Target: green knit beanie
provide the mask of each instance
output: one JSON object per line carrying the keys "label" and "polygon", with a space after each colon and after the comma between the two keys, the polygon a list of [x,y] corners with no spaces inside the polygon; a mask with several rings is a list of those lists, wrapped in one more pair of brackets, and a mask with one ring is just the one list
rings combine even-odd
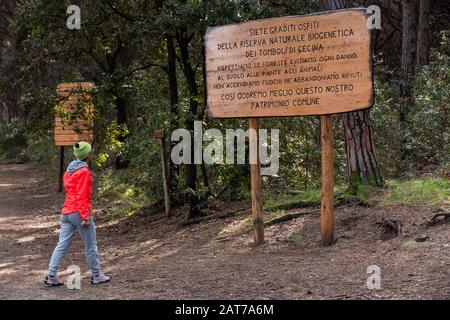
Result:
{"label": "green knit beanie", "polygon": [[83,141],[75,144],[73,148],[74,154],[77,160],[84,160],[88,157],[91,152],[91,145],[88,143]]}

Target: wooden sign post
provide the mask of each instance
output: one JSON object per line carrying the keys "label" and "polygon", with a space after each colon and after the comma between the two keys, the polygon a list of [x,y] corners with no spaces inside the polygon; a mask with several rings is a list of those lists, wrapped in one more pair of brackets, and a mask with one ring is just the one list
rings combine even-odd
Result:
{"label": "wooden sign post", "polygon": [[57,191],[60,192],[62,192],[63,188],[63,183],[64,165],[64,155],[65,149],[64,151],[64,146],[60,146],[59,155],[59,163],[58,182],[58,187]]}
{"label": "wooden sign post", "polygon": [[260,171],[259,150],[259,118],[250,118],[249,123],[250,153],[254,158],[250,165],[251,171],[251,187],[252,209],[252,215],[254,235],[254,243],[257,245],[264,243],[264,219],[263,214],[262,191],[262,180]]}
{"label": "wooden sign post", "polygon": [[[250,128],[258,128],[258,117],[275,117],[321,115],[322,145],[322,187],[321,226],[322,244],[327,245],[333,244],[333,188],[334,184],[333,169],[333,137],[332,114],[367,109],[373,105],[373,83],[371,33],[368,27],[365,8],[323,12],[304,16],[292,16],[253,21],[238,24],[209,28],[205,36],[207,96],[208,115],[213,118],[250,118]],[[264,240],[262,221],[261,178],[255,177],[259,174],[259,166],[251,165],[252,181],[252,212],[254,224],[255,243],[260,243]]]}
{"label": "wooden sign post", "polygon": [[171,206],[168,187],[168,178],[167,167],[166,154],[165,139],[165,134],[164,130],[159,130],[154,133],[155,139],[159,140],[160,146],[160,152],[162,172],[163,184],[163,188],[165,203],[165,210],[166,216],[168,219],[171,215]]}
{"label": "wooden sign post", "polygon": [[320,115],[321,131],[322,167],[322,184],[321,207],[321,241],[322,245],[327,246],[331,245],[334,241],[334,168],[333,123],[333,119],[332,115]]}
{"label": "wooden sign post", "polygon": [[75,82],[73,83],[62,83],[57,86],[57,92],[60,98],[61,102],[58,107],[57,114],[55,118],[55,124],[54,133],[55,145],[60,147],[59,158],[58,192],[62,192],[63,188],[64,160],[64,146],[71,146],[80,141],[86,141],[92,143],[93,139],[93,104],[91,100],[91,95],[90,91],[94,88],[94,84],[90,82]]}

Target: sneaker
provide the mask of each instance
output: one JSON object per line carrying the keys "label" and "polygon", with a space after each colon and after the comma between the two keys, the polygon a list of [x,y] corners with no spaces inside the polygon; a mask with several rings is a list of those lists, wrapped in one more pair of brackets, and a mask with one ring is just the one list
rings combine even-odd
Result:
{"label": "sneaker", "polygon": [[44,282],[46,285],[53,286],[59,286],[63,285],[63,281],[62,281],[56,277],[58,276],[53,276],[47,275],[44,280]]}
{"label": "sneaker", "polygon": [[98,284],[105,283],[110,281],[110,277],[107,276],[100,272],[97,276],[91,276],[91,283],[94,284]]}

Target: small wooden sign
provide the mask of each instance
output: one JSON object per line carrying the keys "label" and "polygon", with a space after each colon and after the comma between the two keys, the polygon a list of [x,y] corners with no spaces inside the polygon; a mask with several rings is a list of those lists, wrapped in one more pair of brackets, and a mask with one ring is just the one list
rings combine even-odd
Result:
{"label": "small wooden sign", "polygon": [[155,140],[156,138],[159,142],[160,146],[160,151],[161,163],[163,183],[163,188],[165,203],[165,207],[166,217],[170,219],[171,213],[171,200],[169,194],[169,181],[167,164],[166,157],[166,149],[164,137],[165,137],[165,131],[163,130],[157,130],[154,134]]}
{"label": "small wooden sign", "polygon": [[71,146],[77,142],[82,141],[92,142],[93,138],[93,113],[94,109],[92,101],[92,97],[90,91],[94,88],[94,84],[90,82],[77,82],[73,83],[63,83],[57,86],[57,92],[61,99],[61,104],[57,107],[59,107],[64,116],[55,116],[55,122],[54,137],[56,146]]}
{"label": "small wooden sign", "polygon": [[262,117],[333,114],[370,108],[373,104],[371,33],[367,25],[366,9],[359,9],[338,10],[303,16],[293,16],[253,21],[246,23],[209,28],[205,36],[208,110],[208,115],[213,118]]}
{"label": "small wooden sign", "polygon": [[154,135],[155,139],[163,139],[165,136],[165,131],[163,130],[159,130],[155,131]]}

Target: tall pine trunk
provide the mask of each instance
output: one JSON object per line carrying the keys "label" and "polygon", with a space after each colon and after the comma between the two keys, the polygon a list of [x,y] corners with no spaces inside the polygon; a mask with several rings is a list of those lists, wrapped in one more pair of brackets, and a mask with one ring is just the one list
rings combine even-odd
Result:
{"label": "tall pine trunk", "polygon": [[[383,187],[383,181],[375,152],[373,136],[373,127],[371,122],[369,109],[363,111],[349,112],[342,115],[342,119],[346,149],[347,163],[347,175],[349,186],[349,191],[353,193],[357,193],[362,183],[363,184]],[[344,0],[322,0],[321,5],[324,10],[336,10],[346,8]]]}
{"label": "tall pine trunk", "polygon": [[[198,88],[194,71],[189,54],[189,40],[183,35],[178,35],[178,41],[180,50],[180,54],[184,72],[189,92],[189,99],[190,113],[186,117],[186,129],[193,133],[194,129],[194,122],[197,118],[198,108]],[[189,190],[189,211],[187,217],[188,220],[199,215],[200,211],[199,204],[199,200],[197,192],[197,168],[194,162],[194,139],[191,139],[191,163],[188,164],[186,185]]]}
{"label": "tall pine trunk", "polygon": [[378,161],[376,157],[373,136],[373,128],[371,123],[369,111],[355,111],[357,112],[344,113],[342,117],[344,132],[347,161],[347,174],[351,193],[356,194],[361,184],[367,184],[375,186],[383,186],[383,181],[379,167]]}
{"label": "tall pine trunk", "polygon": [[416,74],[422,66],[428,64],[430,43],[429,42],[427,29],[429,24],[430,9],[431,1],[429,0],[419,0],[419,11],[418,22],[417,45],[416,70]]}
{"label": "tall pine trunk", "polygon": [[[126,99],[120,96],[117,96],[115,100],[116,109],[117,115],[117,124],[120,126],[129,124],[128,123],[128,121],[126,105]],[[127,168],[129,164],[127,160],[120,154],[117,154],[115,160],[115,168],[118,169],[122,169]],[[117,138],[119,142],[123,142],[126,140],[126,136],[120,134]]]}
{"label": "tall pine trunk", "polygon": [[[171,114],[170,122],[171,132],[172,132],[179,127],[179,110],[178,105],[179,101],[178,88],[177,76],[176,63],[176,53],[173,36],[168,35],[166,39],[167,47],[167,68],[169,87],[170,109],[170,116]],[[169,161],[169,180],[170,182],[169,187],[171,198],[171,203],[176,206],[176,199],[174,199],[174,195],[176,192],[178,187],[177,182],[178,182],[177,178],[179,174],[179,166],[175,164],[171,161]],[[176,142],[171,142],[171,150],[176,144]]]}
{"label": "tall pine trunk", "polygon": [[412,102],[413,86],[412,82],[415,71],[417,40],[418,0],[403,0],[402,5],[403,14],[402,15],[402,42],[401,63],[400,82],[399,87],[400,99],[399,122],[400,120],[400,144],[400,158],[401,160],[399,170],[403,170],[406,166],[409,151],[408,144],[408,116]]}

